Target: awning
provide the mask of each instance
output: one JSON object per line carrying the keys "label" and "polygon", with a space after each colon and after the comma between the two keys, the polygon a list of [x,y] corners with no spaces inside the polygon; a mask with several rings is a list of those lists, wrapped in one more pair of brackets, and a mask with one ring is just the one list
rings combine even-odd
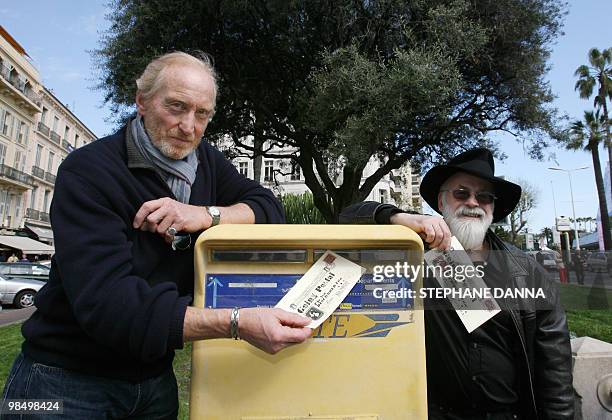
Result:
{"label": "awning", "polygon": [[44,239],[53,240],[53,232],[50,228],[45,228],[26,223],[25,226],[28,229],[38,236],[39,239]]}
{"label": "awning", "polygon": [[20,250],[27,254],[54,254],[54,247],[32,239],[27,237],[20,236],[16,236],[0,235],[0,244],[13,248]]}

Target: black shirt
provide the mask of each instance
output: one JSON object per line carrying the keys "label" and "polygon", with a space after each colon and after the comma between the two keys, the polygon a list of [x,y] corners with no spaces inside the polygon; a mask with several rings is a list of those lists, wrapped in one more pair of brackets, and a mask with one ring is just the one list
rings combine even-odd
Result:
{"label": "black shirt", "polygon": [[[449,302],[445,301],[443,305],[436,301],[436,309],[430,309],[431,305],[425,302],[425,321],[427,356],[428,399],[430,403],[458,410],[472,410],[501,411],[513,408],[519,403],[519,391],[517,363],[520,344],[518,340],[517,330],[513,323],[510,312],[503,310],[471,333],[467,331]],[[504,262],[494,253],[490,253],[484,268],[484,280],[488,287],[505,287],[509,285]],[[425,287],[439,287],[436,279],[428,278],[425,282]],[[501,308],[505,307],[503,300],[496,299]]]}

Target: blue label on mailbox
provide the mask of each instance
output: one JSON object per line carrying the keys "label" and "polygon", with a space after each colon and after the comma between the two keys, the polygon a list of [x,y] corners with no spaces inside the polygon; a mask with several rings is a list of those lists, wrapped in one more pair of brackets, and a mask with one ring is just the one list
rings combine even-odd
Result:
{"label": "blue label on mailbox", "polygon": [[[277,303],[303,275],[297,274],[207,274],[206,278],[205,307],[212,308],[255,307],[274,307]],[[385,278],[383,282],[374,282],[371,274],[365,274],[353,288],[340,306],[338,310],[368,310],[383,309],[388,310],[409,309],[413,307],[413,283],[404,278]]]}

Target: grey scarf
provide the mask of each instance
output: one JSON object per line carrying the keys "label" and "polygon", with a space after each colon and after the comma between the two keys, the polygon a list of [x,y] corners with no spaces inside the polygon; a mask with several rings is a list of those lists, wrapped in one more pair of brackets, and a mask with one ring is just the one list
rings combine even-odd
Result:
{"label": "grey scarf", "polygon": [[142,116],[139,115],[133,120],[130,126],[135,145],[146,161],[149,162],[157,168],[161,170],[169,187],[177,199],[183,203],[188,203],[191,192],[191,187],[196,177],[196,173],[198,165],[198,160],[195,150],[182,160],[177,160],[171,159],[165,156],[154,146],[145,130],[142,120]]}

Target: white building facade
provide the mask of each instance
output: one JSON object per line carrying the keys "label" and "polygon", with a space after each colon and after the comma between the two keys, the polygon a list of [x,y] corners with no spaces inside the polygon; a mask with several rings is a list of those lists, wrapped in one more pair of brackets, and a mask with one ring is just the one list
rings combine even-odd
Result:
{"label": "white building facade", "polygon": [[71,151],[96,139],[95,135],[64,105],[51,92],[42,85],[39,72],[32,64],[28,55],[18,42],[0,26],[0,235],[13,234],[24,229],[42,242],[52,243],[52,235],[49,217],[49,212],[58,166]]}
{"label": "white building facade", "polygon": [[[366,200],[376,201],[395,205],[405,210],[414,210],[422,213],[422,199],[419,193],[421,178],[420,174],[412,169],[408,161],[400,168],[392,171],[381,179],[371,191]],[[300,194],[310,191],[305,183],[303,174],[299,166],[293,164],[290,158],[263,158],[259,182],[272,190],[278,195],[291,194]],[[239,172],[251,179],[255,179],[253,158],[244,156],[232,158],[232,161]],[[362,183],[380,167],[381,162],[373,156],[363,170]],[[275,147],[269,150],[271,154],[282,155],[291,155],[296,149]],[[221,150],[233,147],[229,142],[219,146]],[[335,181],[337,186],[342,184],[342,174]],[[239,153],[240,156],[247,153]],[[249,144],[248,138],[245,143]]]}

